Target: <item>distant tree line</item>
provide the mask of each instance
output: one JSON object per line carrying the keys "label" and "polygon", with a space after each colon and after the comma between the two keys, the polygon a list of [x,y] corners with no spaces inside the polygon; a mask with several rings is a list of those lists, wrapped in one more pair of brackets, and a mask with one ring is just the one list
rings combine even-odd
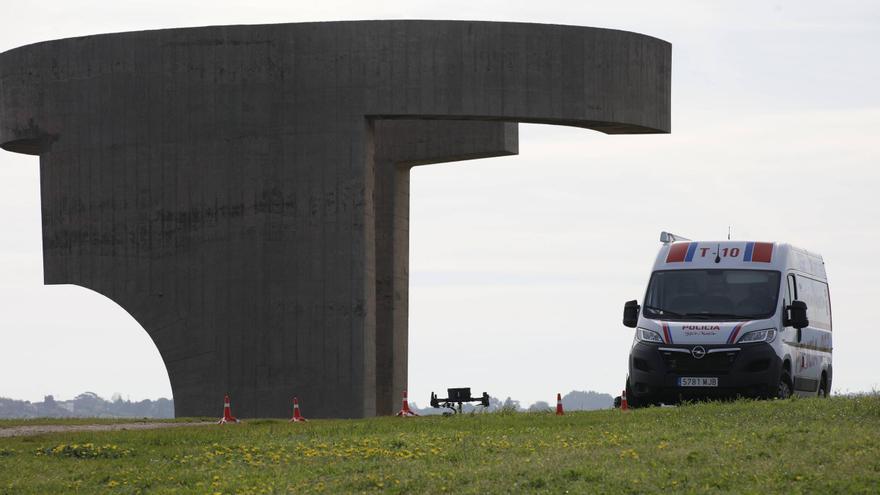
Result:
{"label": "distant tree line", "polygon": [[51,395],[45,396],[43,402],[33,402],[4,398],[0,398],[0,418],[72,417],[125,418],[174,418],[173,400],[163,398],[153,401],[149,399],[135,402],[128,400],[123,400],[119,394],[115,394],[111,401],[106,400],[91,392],[85,392],[68,401],[58,401]]}

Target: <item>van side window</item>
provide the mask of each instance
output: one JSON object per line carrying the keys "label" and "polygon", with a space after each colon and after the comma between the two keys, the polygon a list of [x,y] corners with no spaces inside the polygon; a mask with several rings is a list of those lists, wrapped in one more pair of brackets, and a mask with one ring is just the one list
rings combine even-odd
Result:
{"label": "van side window", "polygon": [[827,283],[823,283],[822,286],[824,291],[823,296],[824,300],[827,305],[827,314],[828,330],[832,332],[832,315],[830,299],[830,291]]}
{"label": "van side window", "polygon": [[795,296],[807,304],[807,314],[810,321],[810,326],[816,328],[831,331],[831,313],[829,292],[827,283],[802,276],[796,276]]}

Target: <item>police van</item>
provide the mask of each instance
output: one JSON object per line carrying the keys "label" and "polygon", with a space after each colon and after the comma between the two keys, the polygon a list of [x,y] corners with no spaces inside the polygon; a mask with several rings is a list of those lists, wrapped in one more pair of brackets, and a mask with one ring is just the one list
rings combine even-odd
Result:
{"label": "police van", "polygon": [[629,358],[629,372],[626,383],[626,396],[631,407],[675,403],[684,400],[727,397],[786,398],[793,395],[826,397],[832,387],[832,321],[830,295],[824,262],[821,256],[784,243],[731,241],[693,241],[663,231],[660,238],[662,246],[656,258],[642,305],[633,299],[624,305],[623,324],[636,330]]}

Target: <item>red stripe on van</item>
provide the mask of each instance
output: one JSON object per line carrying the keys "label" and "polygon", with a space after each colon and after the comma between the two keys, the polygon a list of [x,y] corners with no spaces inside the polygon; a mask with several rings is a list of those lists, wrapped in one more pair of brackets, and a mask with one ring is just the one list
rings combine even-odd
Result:
{"label": "red stripe on van", "polygon": [[736,339],[740,331],[745,324],[746,323],[741,323],[735,326],[735,327],[729,336],[728,340],[727,341],[728,344],[732,344],[736,342]]}
{"label": "red stripe on van", "polygon": [[680,262],[684,262],[687,252],[690,243],[678,243],[670,246],[665,263]]}
{"label": "red stripe on van", "polygon": [[753,249],[752,258],[751,262],[761,262],[770,263],[772,258],[773,244],[764,242],[756,242]]}
{"label": "red stripe on van", "polygon": [[662,323],[662,329],[664,333],[664,339],[667,344],[673,344],[672,340],[671,335],[668,324],[664,323]]}

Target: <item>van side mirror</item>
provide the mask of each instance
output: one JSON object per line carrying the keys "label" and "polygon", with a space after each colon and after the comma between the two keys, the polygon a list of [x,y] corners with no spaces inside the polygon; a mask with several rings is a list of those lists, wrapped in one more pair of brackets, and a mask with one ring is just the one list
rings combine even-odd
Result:
{"label": "van side mirror", "polygon": [[784,323],[787,326],[791,326],[799,330],[809,326],[809,321],[807,317],[807,306],[803,301],[795,300],[786,308],[786,317]]}
{"label": "van side mirror", "polygon": [[640,311],[640,307],[636,300],[626,301],[624,308],[623,315],[623,325],[630,328],[636,328],[638,321],[638,316]]}

